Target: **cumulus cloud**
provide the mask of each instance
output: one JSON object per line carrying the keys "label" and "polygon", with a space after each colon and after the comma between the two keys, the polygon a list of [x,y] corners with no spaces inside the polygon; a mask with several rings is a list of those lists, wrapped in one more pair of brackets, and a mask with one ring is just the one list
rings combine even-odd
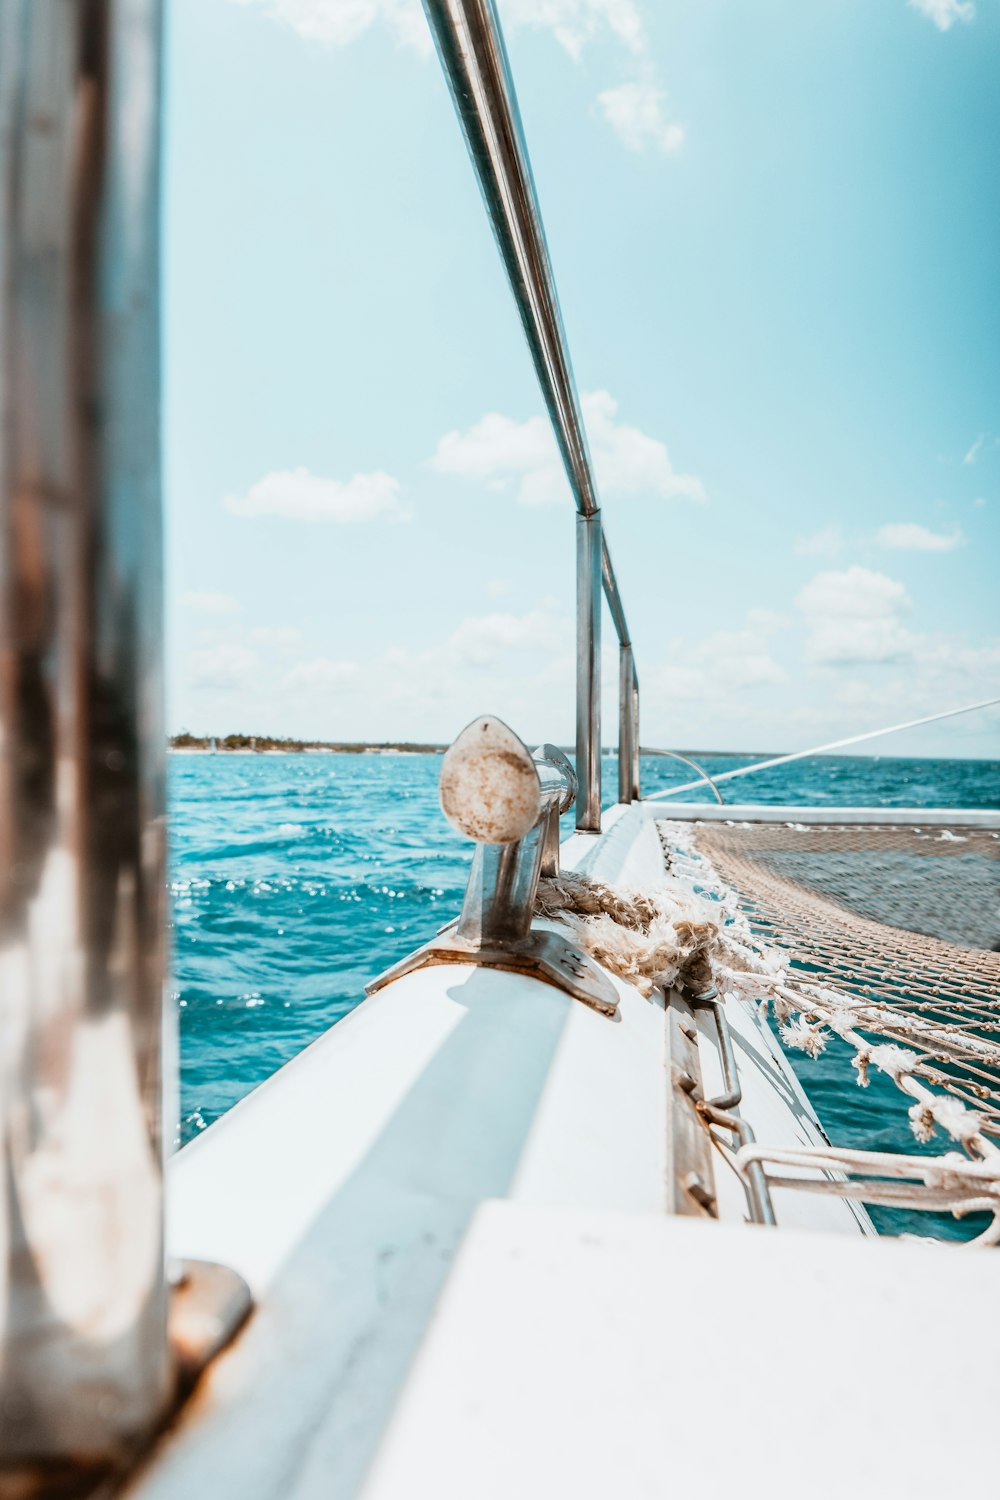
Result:
{"label": "cumulus cloud", "polygon": [[241,612],[242,606],[234,596],[226,593],[206,591],[188,591],[180,597],[181,606],[195,614],[218,616],[232,615]]}
{"label": "cumulus cloud", "polygon": [[910,6],[932,21],[939,30],[946,32],[957,22],[969,23],[975,18],[975,7],[974,0],[909,0]]}
{"label": "cumulus cloud", "polygon": [[633,0],[501,0],[501,11],[504,24],[548,29],[574,60],[579,61],[585,47],[605,29],[630,52],[638,54],[644,51],[646,42],[638,7]]}
{"label": "cumulus cloud", "polygon": [[797,539],[794,548],[796,554],[802,556],[814,556],[832,559],[840,554],[845,543],[839,527],[829,526],[809,536]]}
{"label": "cumulus cloud", "polygon": [[[574,621],[551,610],[540,607],[520,614],[496,612],[464,618],[450,635],[424,646],[403,644],[389,648],[364,663],[320,656],[297,663],[280,679],[280,687],[308,705],[313,694],[319,703],[327,691],[335,696],[339,712],[349,714],[355,725],[377,715],[388,734],[426,735],[428,715],[436,716],[432,735],[453,733],[478,711],[501,712],[515,704],[517,722],[524,724],[525,704],[533,704],[532,718],[554,684],[572,698],[574,647]],[[400,730],[400,724],[422,725],[421,729]]]}
{"label": "cumulus cloud", "polygon": [[[285,25],[307,41],[333,48],[349,45],[374,26],[384,25],[399,43],[425,56],[432,50],[431,36],[419,0],[234,0],[238,4],[258,6],[270,19]],[[605,32],[632,53],[641,53],[647,44],[635,0],[505,0],[501,7],[504,22],[511,27],[521,26],[549,30],[574,60],[579,61],[586,45]]]}
{"label": "cumulus cloud", "polygon": [[718,702],[750,689],[781,685],[787,681],[787,672],[771,653],[770,638],[788,624],[780,614],[764,609],[750,609],[741,629],[716,631],[696,641],[678,640],[670,643],[667,663],[651,675],[654,701]]}
{"label": "cumulus cloud", "polygon": [[597,102],[606,120],[628,149],[639,153],[650,146],[666,154],[675,153],[683,144],[686,135],[683,126],[668,118],[665,93],[652,83],[631,81],[600,93]]}
{"label": "cumulus cloud", "polygon": [[[579,62],[589,44],[604,41],[616,42],[642,74],[642,81],[626,83],[602,93],[598,99],[601,111],[623,141],[637,151],[650,143],[665,152],[677,151],[683,140],[684,128],[666,118],[663,93],[651,81],[648,40],[636,0],[501,0],[502,21],[508,29],[523,28],[549,32],[575,62]],[[292,30],[305,41],[331,49],[347,46],[374,27],[385,27],[397,43],[426,58],[432,51],[432,40],[420,0],[232,0],[237,4],[256,8],[272,20]]]}
{"label": "cumulus cloud", "polygon": [[[544,417],[531,417],[522,423],[499,413],[489,413],[465,432],[453,431],[441,438],[431,464],[440,472],[477,480],[499,489],[514,483],[518,500],[526,506],[565,502],[570,492],[550,427]],[[604,390],[582,396],[583,413],[600,491],[605,496],[650,496],[663,499],[685,498],[704,501],[705,489],[698,476],[676,473],[664,443],[617,420],[618,403]]]}
{"label": "cumulus cloud", "polygon": [[237,4],[252,5],[260,9],[271,19],[288,27],[305,40],[330,48],[348,45],[377,23],[385,23],[398,42],[424,55],[429,54],[433,46],[419,0],[233,0]]}
{"label": "cumulus cloud", "polygon": [[808,660],[820,665],[832,666],[893,661],[911,654],[916,638],[902,625],[902,618],[912,605],[903,584],[881,573],[859,566],[854,566],[842,571],[827,571],[816,575],[799,593],[796,602],[805,617],[809,630],[805,651]]}
{"label": "cumulus cloud", "polygon": [[895,550],[942,552],[953,550],[964,542],[964,537],[960,529],[950,533],[936,533],[917,523],[894,523],[883,525],[876,534],[876,541],[882,547]]}
{"label": "cumulus cloud", "polygon": [[400,484],[392,476],[381,471],[357,475],[345,482],[315,476],[303,466],[292,470],[270,472],[254,483],[243,496],[226,496],[224,506],[234,515],[246,518],[274,517],[315,522],[347,523],[367,521],[384,514],[407,518],[399,500]]}
{"label": "cumulus cloud", "polygon": [[222,642],[191,653],[188,677],[189,684],[196,689],[228,692],[237,690],[247,686],[256,663],[255,653],[244,646],[229,642]]}
{"label": "cumulus cloud", "polygon": [[506,653],[532,651],[547,654],[570,645],[573,639],[572,621],[546,610],[534,610],[521,615],[505,612],[466,618],[448,640],[448,648],[458,665],[475,667],[494,666]]}

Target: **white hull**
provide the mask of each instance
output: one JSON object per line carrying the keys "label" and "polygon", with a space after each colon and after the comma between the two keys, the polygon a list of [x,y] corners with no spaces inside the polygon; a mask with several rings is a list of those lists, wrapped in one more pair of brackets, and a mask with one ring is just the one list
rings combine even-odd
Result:
{"label": "white hull", "polygon": [[[521,975],[450,964],[411,972],[371,997],[172,1160],[169,1175],[169,1248],[173,1255],[223,1262],[247,1278],[257,1304],[251,1323],[204,1377],[203,1387],[132,1492],[147,1499],[212,1493],[256,1500],[311,1496],[498,1495],[535,1495],[553,1496],[553,1466],[566,1463],[567,1494],[599,1494],[621,1445],[615,1425],[630,1433],[644,1400],[670,1410],[669,1396],[638,1396],[655,1364],[689,1372],[731,1362],[732,1350],[712,1345],[732,1336],[757,1360],[771,1357],[757,1330],[765,1303],[776,1326],[788,1317],[757,1280],[762,1257],[774,1279],[813,1254],[836,1258],[840,1252],[802,1248],[859,1239],[870,1227],[864,1211],[833,1196],[774,1195],[779,1223],[818,1232],[815,1241],[746,1226],[747,1200],[739,1178],[717,1159],[718,1222],[672,1218],[667,1170],[671,1108],[663,996],[645,997],[618,979],[619,1018],[612,1021],[549,985]],[[769,1144],[821,1144],[819,1124],[756,1006],[731,999],[728,1008],[747,1122]],[[563,846],[563,863],[610,881],[648,886],[665,878],[652,808],[611,809],[603,836],[575,835]],[[498,1433],[481,1443],[484,1403],[493,1408],[495,1380],[510,1388],[511,1413],[532,1396],[552,1415],[550,1452],[513,1438],[505,1467],[476,1475]],[[651,1429],[623,1495],[659,1495],[677,1460],[660,1428]],[[426,1402],[450,1384],[469,1387],[468,1409],[440,1410],[450,1454],[416,1458]],[[470,1331],[469,1298],[484,1329],[497,1316],[524,1345],[521,1355],[478,1343]],[[699,1042],[706,1094],[721,1088],[721,1068],[711,1027]],[[607,1378],[595,1396],[603,1421],[590,1420],[574,1393],[607,1362]],[[579,1296],[580,1338],[563,1343],[565,1299]],[[724,1290],[729,1309],[722,1322],[701,1301]],[[564,1299],[551,1330],[544,1315],[552,1294]],[[599,1316],[587,1288],[595,1274],[602,1285]],[[495,1277],[502,1264],[515,1279],[505,1291]],[[509,1296],[520,1310],[509,1322],[502,1311]],[[756,1331],[738,1331],[740,1305]],[[703,1341],[687,1326],[705,1319]]]}

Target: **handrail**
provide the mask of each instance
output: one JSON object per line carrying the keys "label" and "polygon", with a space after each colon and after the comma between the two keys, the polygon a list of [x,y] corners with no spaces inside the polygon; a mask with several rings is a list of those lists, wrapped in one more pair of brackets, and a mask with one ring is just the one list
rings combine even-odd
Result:
{"label": "handrail", "polygon": [[621,647],[631,647],[632,643],[625,615],[620,593],[607,542],[606,536],[602,535],[602,577],[604,594],[613,620]]}
{"label": "handrail", "polygon": [[513,81],[494,0],[424,0],[424,7],[462,128],[524,331],[578,514],[577,573],[577,828],[599,832],[601,820],[600,641],[600,593],[602,584],[621,649],[619,761],[619,793],[626,802],[638,795],[638,683],[631,658],[632,644],[618,585],[602,528],[599,498]]}

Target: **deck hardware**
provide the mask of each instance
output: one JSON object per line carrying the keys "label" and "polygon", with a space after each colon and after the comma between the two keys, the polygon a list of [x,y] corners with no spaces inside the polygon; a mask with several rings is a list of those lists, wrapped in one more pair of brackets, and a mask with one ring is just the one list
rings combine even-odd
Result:
{"label": "deck hardware", "polygon": [[[667,1047],[673,1087],[668,1146],[668,1182],[673,1183],[672,1210],[679,1214],[706,1213],[716,1216],[716,1203],[712,1163],[712,1124],[736,1135],[741,1147],[754,1143],[754,1134],[746,1122],[732,1112],[742,1099],[731,1034],[722,1001],[713,986],[699,993],[671,991],[667,1001]],[[709,1011],[714,1022],[724,1086],[722,1093],[707,1099],[703,1095],[697,1011]],[[751,1163],[742,1171],[736,1168],[746,1195],[751,1218],[754,1223],[774,1225],[775,1219],[764,1169],[759,1163]]]}
{"label": "deck hardware", "polygon": [[211,1262],[184,1259],[179,1265],[172,1279],[168,1318],[168,1337],[178,1375],[179,1397],[183,1399],[208,1365],[231,1341],[250,1315],[253,1305],[252,1293],[243,1278],[231,1268]]}
{"label": "deck hardware", "polygon": [[709,1187],[695,1169],[686,1173],[683,1179],[683,1185],[685,1190],[696,1203],[709,1210],[713,1209],[716,1201],[714,1189]]}
{"label": "deck hardware", "polygon": [[694,1009],[708,1011],[713,1018],[717,1036],[720,1061],[723,1074],[724,1088],[723,1093],[705,1101],[708,1106],[724,1111],[737,1107],[742,1097],[730,1030],[723,1003],[718,997],[714,986],[689,999]]}
{"label": "deck hardware", "polygon": [[501,720],[483,715],[464,729],[445,756],[441,773],[441,806],[452,827],[475,840],[475,852],[458,925],[443,930],[422,947],[380,975],[366,987],[370,995],[406,973],[433,964],[470,964],[522,973],[545,980],[606,1015],[617,1013],[617,991],[606,973],[560,932],[531,926],[539,875],[558,873],[559,819],[576,797],[576,776],[569,760],[556,746],[544,745],[532,753]]}
{"label": "deck hardware", "polygon": [[[707,1010],[714,1020],[724,1087],[722,1093],[698,1102],[698,1111],[706,1124],[714,1124],[736,1135],[741,1147],[753,1143],[755,1138],[748,1123],[731,1112],[741,1103],[742,1095],[732,1042],[732,1037],[724,1005],[713,985],[699,993],[685,996],[693,1010]],[[764,1168],[758,1163],[752,1163],[743,1170],[734,1166],[744,1187],[752,1222],[773,1226],[776,1222]]]}
{"label": "deck hardware", "polygon": [[[12,1500],[107,1500],[129,1474],[138,1469],[163,1432],[176,1420],[205,1370],[239,1332],[253,1310],[252,1293],[243,1278],[230,1268],[216,1263],[185,1259],[168,1270],[167,1344],[172,1375],[168,1401],[151,1425],[124,1438],[114,1451],[98,1456],[87,1453],[58,1457],[47,1455],[0,1459],[0,1498]],[[10,1426],[18,1408],[16,1391],[5,1396],[7,1421]],[[21,1405],[27,1416],[27,1403]]]}
{"label": "deck hardware", "polygon": [[[773,1227],[776,1221],[765,1170],[761,1162],[755,1160],[747,1164],[741,1169],[733,1163],[743,1185],[752,1222]],[[704,1102],[699,1108],[706,1121],[735,1135],[741,1148],[755,1145],[755,1136],[749,1124],[741,1118]]]}
{"label": "deck hardware", "polygon": [[676,989],[666,995],[665,1017],[667,1058],[670,1082],[668,1100],[667,1141],[667,1204],[669,1211],[683,1216],[717,1217],[712,1143],[698,1108],[703,1092],[697,1025],[689,996]]}

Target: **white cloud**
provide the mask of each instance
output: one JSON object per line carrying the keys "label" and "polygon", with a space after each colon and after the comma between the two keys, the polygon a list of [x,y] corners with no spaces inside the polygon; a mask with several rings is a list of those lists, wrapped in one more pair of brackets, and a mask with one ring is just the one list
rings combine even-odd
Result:
{"label": "white cloud", "polygon": [[686,135],[683,126],[667,117],[665,93],[652,83],[631,81],[600,93],[597,102],[606,120],[628,149],[639,153],[649,145],[666,154],[676,152],[683,144]]}
{"label": "white cloud", "polygon": [[586,45],[597,37],[605,27],[629,51],[638,54],[645,50],[646,42],[638,7],[633,0],[502,0],[501,11],[505,24],[551,30],[556,38],[574,60],[579,60]]}
{"label": "white cloud", "polygon": [[292,470],[271,472],[252,485],[244,496],[226,496],[223,504],[232,514],[242,517],[275,517],[316,522],[350,523],[370,520],[381,514],[389,514],[401,519],[407,518],[399,502],[400,485],[396,479],[381,471],[357,475],[345,482],[315,476],[302,466]]}
{"label": "white cloud", "polygon": [[355,662],[320,657],[296,665],[285,675],[282,686],[293,688],[299,687],[312,689],[336,686],[354,680],[359,674],[359,667]]}
{"label": "white cloud", "polygon": [[953,550],[964,542],[964,537],[960,529],[950,533],[936,533],[917,523],[894,523],[883,525],[876,534],[876,542],[882,547],[895,550],[941,552]]}
{"label": "white cloud", "polygon": [[667,663],[650,674],[654,692],[646,694],[646,702],[679,701],[694,703],[719,702],[750,689],[781,685],[787,682],[787,671],[770,653],[769,639],[788,624],[780,614],[764,609],[750,609],[742,629],[716,631],[697,641],[677,640],[669,643]]}
{"label": "white cloud", "polygon": [[523,735],[550,738],[571,732],[575,657],[573,621],[552,611],[540,607],[520,614],[502,612],[466,617],[449,636],[425,645],[403,644],[391,647],[362,665],[322,659],[302,663],[284,678],[283,722],[296,724],[296,732],[324,737],[344,736],[343,728],[331,729],[330,700],[336,699],[338,725],[351,723],[350,735],[366,738],[446,739],[480,712],[498,713]]}
{"label": "white cloud", "polygon": [[511,651],[535,651],[547,654],[570,645],[572,641],[572,622],[549,611],[536,610],[520,615],[498,612],[483,616],[466,618],[449,639],[448,646],[460,666],[495,666],[502,656]]}
{"label": "white cloud", "polygon": [[205,591],[188,591],[180,597],[180,604],[186,609],[197,614],[218,616],[231,615],[241,612],[242,604],[232,595],[225,593]]}
{"label": "white cloud", "polygon": [[909,5],[932,21],[939,30],[946,32],[957,22],[970,23],[975,17],[975,0],[908,0]]}
{"label": "white cloud", "polygon": [[394,34],[397,41],[426,56],[431,50],[431,39],[419,0],[235,0],[235,3],[258,6],[271,19],[288,27],[305,40],[331,48],[349,45],[378,22],[384,22]]}
{"label": "white cloud", "polygon": [[[515,482],[519,502],[529,505],[565,502],[570,492],[548,421],[538,416],[521,422],[497,413],[489,413],[465,433],[453,431],[441,438],[431,464],[440,472],[482,481],[498,489]],[[618,403],[604,390],[583,395],[582,407],[600,491],[605,496],[649,496],[663,499],[682,498],[705,500],[704,486],[697,476],[675,472],[665,445],[638,429],[616,421]]]}
{"label": "white cloud", "polygon": [[844,544],[842,533],[837,526],[829,526],[809,536],[797,539],[794,548],[796,555],[805,556],[815,556],[832,559],[842,552]]}
{"label": "white cloud", "polygon": [[512,585],[508,580],[502,579],[495,579],[488,582],[486,589],[487,595],[492,598],[501,598],[509,596],[512,591]]}
{"label": "white cloud", "polygon": [[[349,45],[378,23],[387,26],[398,42],[425,56],[432,50],[431,37],[419,0],[234,0],[238,3],[259,6],[270,18],[289,27],[305,40],[331,48]],[[505,24],[549,30],[574,60],[579,61],[585,47],[605,30],[631,53],[641,53],[646,43],[638,9],[633,0],[505,0],[501,7]]]}
{"label": "white cloud", "polygon": [[984,443],[985,434],[981,434],[971,445],[963,457],[963,464],[970,465],[974,463]]}
{"label": "white cloud", "polygon": [[[503,23],[510,31],[518,27],[549,31],[574,61],[579,63],[587,46],[596,41],[612,40],[641,65],[645,81],[625,83],[598,96],[601,110],[623,140],[635,150],[652,143],[668,153],[677,150],[684,138],[683,127],[666,119],[663,94],[645,76],[649,71],[649,47],[637,0],[500,0]],[[349,45],[374,27],[384,26],[401,45],[426,58],[433,51],[432,38],[419,0],[232,0],[238,4],[256,7],[272,20],[289,28],[305,41],[331,49]]]}
{"label": "white cloud", "polygon": [[987,503],[986,498],[981,496],[975,498],[972,505],[976,508],[984,508]]}
{"label": "white cloud", "polygon": [[826,571],[818,574],[800,591],[796,603],[809,617],[826,616],[856,618],[889,617],[908,607],[908,597],[904,585],[886,575],[855,565],[843,571]]}
{"label": "white cloud", "polygon": [[901,623],[901,617],[909,610],[911,602],[903,584],[881,573],[859,566],[854,566],[842,571],[826,571],[815,576],[799,593],[796,602],[806,619],[809,630],[805,651],[808,661],[828,666],[883,662],[897,660],[911,653],[916,639]]}
{"label": "white cloud", "polygon": [[223,642],[191,653],[188,680],[191,687],[204,690],[233,691],[247,686],[256,663],[255,653],[235,643]]}

